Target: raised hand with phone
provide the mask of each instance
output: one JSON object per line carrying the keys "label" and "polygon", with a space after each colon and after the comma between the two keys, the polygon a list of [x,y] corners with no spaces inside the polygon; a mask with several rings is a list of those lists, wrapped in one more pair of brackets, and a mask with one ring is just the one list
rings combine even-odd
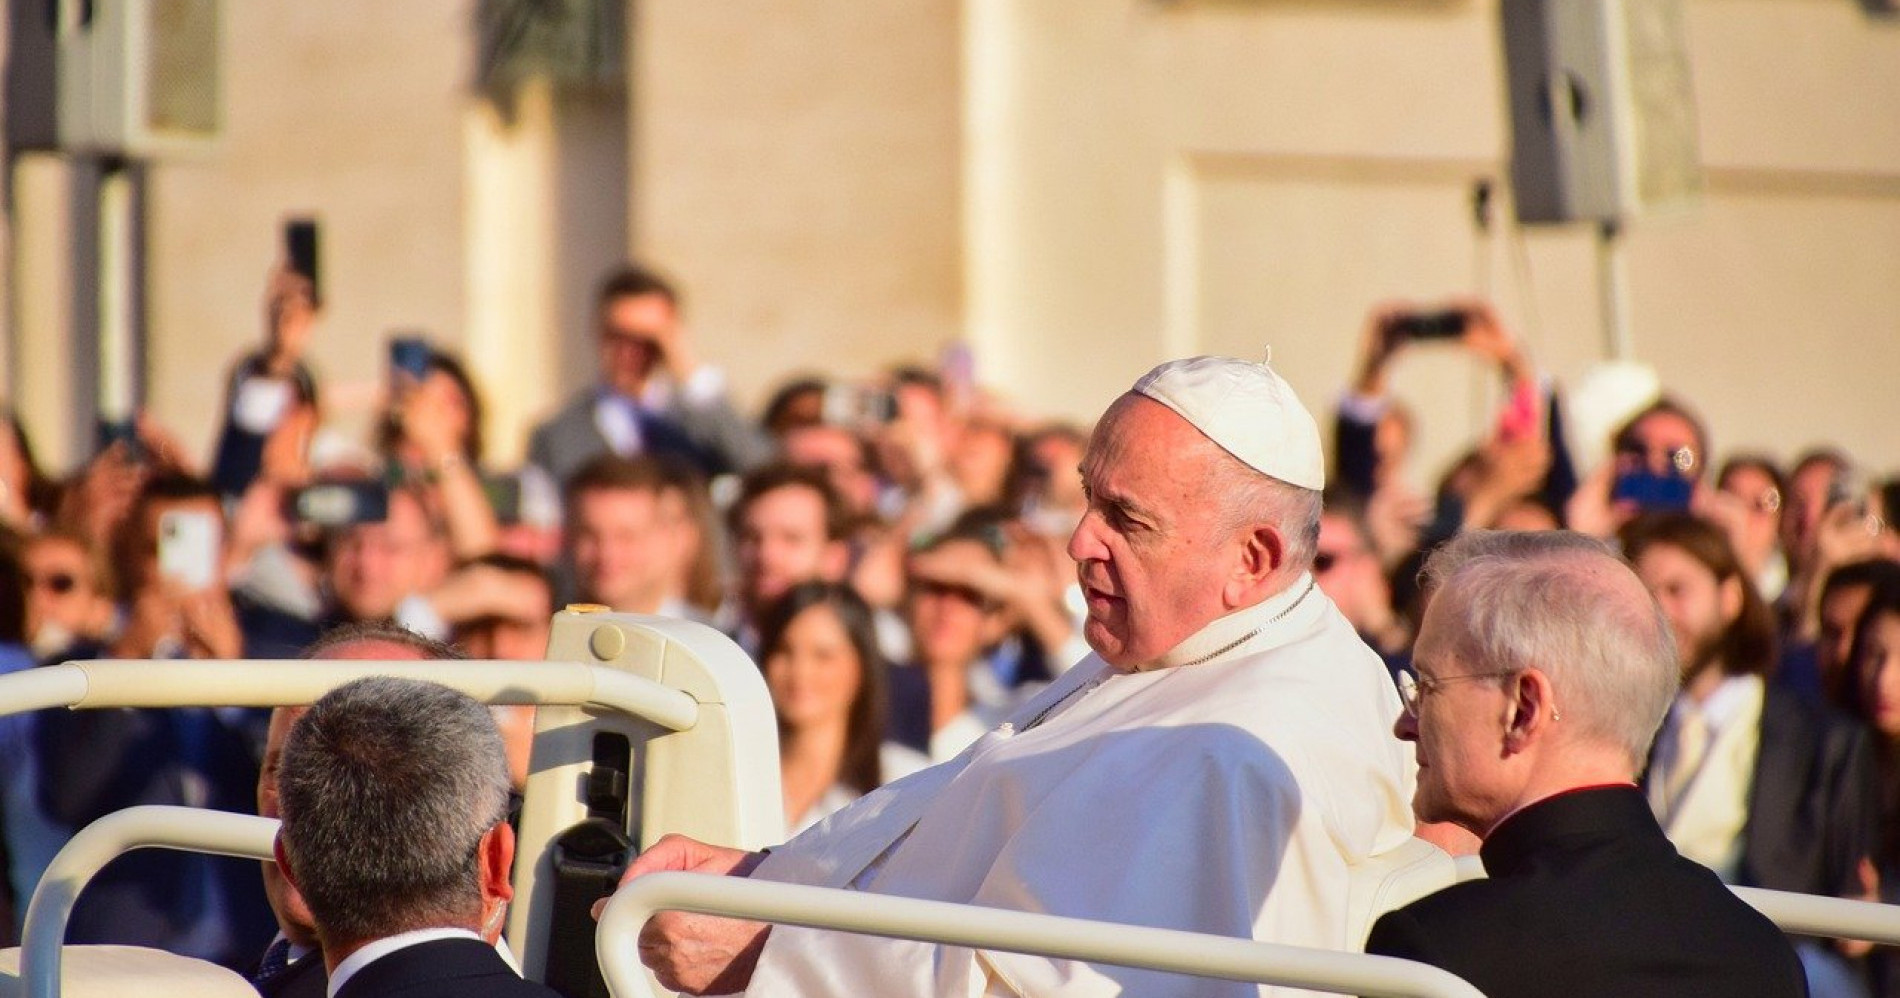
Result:
{"label": "raised hand with phone", "polygon": [[162,657],[224,658],[243,657],[243,635],[225,583],[224,521],[217,495],[204,483],[186,476],[165,473],[146,483],[122,529],[117,551],[119,577],[127,581],[128,623],[111,650],[119,657],[149,658]]}
{"label": "raised hand with phone", "polygon": [[389,347],[390,398],[379,443],[393,480],[418,487],[426,507],[444,519],[453,553],[458,560],[469,560],[493,551],[500,537],[499,518],[492,504],[479,468],[481,404],[473,382],[458,360],[432,346],[418,334],[405,332],[392,336]]}
{"label": "raised hand with phone", "polygon": [[[1524,348],[1489,302],[1474,298],[1456,298],[1430,303],[1390,301],[1373,308],[1366,319],[1351,391],[1341,405],[1335,427],[1336,478],[1343,490],[1362,498],[1382,560],[1390,567],[1409,552],[1425,533],[1437,534],[1492,521],[1523,497],[1537,495],[1541,504],[1560,503],[1575,485],[1567,454],[1563,452],[1544,385]],[[1388,395],[1391,364],[1407,351],[1435,342],[1457,347],[1495,366],[1509,391],[1492,429],[1467,460],[1428,525],[1421,514],[1430,506],[1410,491],[1402,468],[1411,442],[1411,416]]]}

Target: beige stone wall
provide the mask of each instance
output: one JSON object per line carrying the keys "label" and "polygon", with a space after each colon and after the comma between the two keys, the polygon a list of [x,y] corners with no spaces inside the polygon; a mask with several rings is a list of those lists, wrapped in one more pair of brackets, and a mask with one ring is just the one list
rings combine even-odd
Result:
{"label": "beige stone wall", "polygon": [[725,366],[739,394],[754,403],[788,372],[817,370],[861,375],[896,360],[929,359],[961,330],[958,4],[952,0],[870,3],[830,0],[788,5],[761,0],[640,0],[633,29],[632,246],[681,282],[704,355]]}
{"label": "beige stone wall", "polygon": [[[1271,342],[1277,363],[1308,399],[1325,406],[1346,378],[1363,313],[1377,300],[1486,292],[1497,298],[1552,372],[1573,383],[1604,355],[1592,240],[1576,228],[1478,236],[1467,206],[1473,179],[1504,176],[1508,136],[1495,3],[1097,2],[1090,0],[970,0],[972,66],[991,78],[971,86],[970,317],[983,368],[1011,394],[1072,414],[1088,414],[1162,356],[1206,349],[1252,355]],[[1881,467],[1900,464],[1892,427],[1900,409],[1886,377],[1900,362],[1900,22],[1868,18],[1857,4],[1802,0],[1688,0],[1689,31],[1710,193],[1689,215],[1637,221],[1627,237],[1635,353],[1708,414],[1723,444],[1766,448],[1784,456],[1814,441],[1832,438]],[[1461,358],[1441,351],[1404,360],[1397,389],[1421,415],[1428,467],[1487,426],[1493,387]]]}
{"label": "beige stone wall", "polygon": [[228,362],[260,339],[264,278],[281,251],[281,223],[286,215],[308,213],[321,219],[326,313],[310,358],[330,390],[329,409],[346,429],[359,430],[384,363],[383,338],[391,328],[420,327],[447,344],[461,344],[466,323],[462,123],[472,56],[470,0],[324,0],[249,0],[226,4],[225,137],[217,150],[197,161],[165,162],[150,173],[149,258],[150,407],[201,453],[209,453]]}
{"label": "beige stone wall", "polygon": [[[470,0],[230,3],[227,138],[212,155],[152,171],[150,233],[151,396],[158,414],[207,449],[225,363],[258,336],[261,287],[287,212],[321,215],[331,306],[314,356],[346,421],[361,416],[381,372],[386,330],[418,325],[465,349],[496,408],[489,433],[505,463],[529,422],[591,377],[586,296],[598,273],[630,248],[681,279],[704,355],[724,365],[747,403],[800,369],[861,374],[898,359],[926,359],[959,335],[976,345],[980,375],[1035,412],[1089,417],[1149,363],[1194,349],[1256,354],[1268,343],[1293,382],[1321,408],[1345,378],[1362,314],[1375,300],[1483,291],[1496,297],[1551,370],[1572,383],[1604,355],[1591,238],[1579,229],[1476,234],[1466,206],[1474,179],[1503,176],[1506,138],[1495,0],[924,0],[903,3],[642,0],[632,8],[629,100],[579,103],[556,97],[505,123],[469,99]],[[1686,0],[1709,194],[1691,214],[1637,221],[1627,238],[1635,351],[1710,415],[1724,443],[1791,451],[1830,438],[1884,466],[1900,465],[1893,434],[1900,398],[1884,384],[1900,353],[1900,22],[1871,18],[1852,0]],[[1429,465],[1486,425],[1492,386],[1461,357],[1420,354],[1401,365],[1397,389],[1420,413]],[[62,304],[15,302],[17,361],[52,355]],[[20,243],[19,266],[57,263],[59,249]]]}

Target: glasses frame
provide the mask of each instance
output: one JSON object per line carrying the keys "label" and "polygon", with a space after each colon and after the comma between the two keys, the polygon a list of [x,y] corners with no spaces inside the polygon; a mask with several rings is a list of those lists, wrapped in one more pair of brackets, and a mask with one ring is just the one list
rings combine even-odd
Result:
{"label": "glasses frame", "polygon": [[1401,671],[1397,679],[1397,685],[1403,707],[1407,716],[1416,719],[1419,715],[1419,706],[1424,696],[1435,691],[1442,685],[1463,680],[1498,679],[1519,675],[1524,670],[1501,670],[1489,672],[1439,677],[1419,677],[1409,671]]}

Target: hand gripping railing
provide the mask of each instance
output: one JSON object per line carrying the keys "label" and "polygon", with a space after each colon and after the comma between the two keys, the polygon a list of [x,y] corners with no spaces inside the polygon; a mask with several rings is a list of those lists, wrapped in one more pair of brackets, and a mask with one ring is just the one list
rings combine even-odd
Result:
{"label": "hand gripping railing", "polygon": [[312,703],[334,687],[361,677],[393,674],[443,684],[490,704],[582,704],[627,713],[677,732],[693,728],[700,707],[691,695],[623,670],[566,661],[403,661],[399,662],[266,660],[189,661],[98,660],[69,663],[0,676],[0,716],[51,707],[269,707]]}
{"label": "hand gripping railing", "polygon": [[700,874],[662,873],[639,877],[619,889],[608,902],[596,932],[597,955],[613,998],[652,998],[634,943],[642,926],[656,911],[677,910],[1116,965],[1378,998],[1484,998],[1473,986],[1444,970],[1396,958],[1266,943],[1227,937],[867,893]]}
{"label": "hand gripping railing", "polygon": [[265,860],[273,857],[273,843],[279,823],[275,819],[177,806],[143,805],[115,812],[88,825],[72,837],[50,863],[34,893],[26,913],[20,958],[21,975],[28,998],[56,998],[61,976],[61,949],[68,922],[79,894],[94,875],[120,854],[134,849],[157,847]]}

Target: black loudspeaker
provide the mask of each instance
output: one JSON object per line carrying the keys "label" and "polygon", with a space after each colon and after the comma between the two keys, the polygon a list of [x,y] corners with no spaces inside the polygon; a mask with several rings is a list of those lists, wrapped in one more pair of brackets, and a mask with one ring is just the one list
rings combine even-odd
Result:
{"label": "black loudspeaker", "polygon": [[4,99],[6,143],[12,151],[41,151],[58,149],[57,48],[56,26],[59,12],[56,0],[14,0],[10,5]]}
{"label": "black loudspeaker", "polygon": [[1698,136],[1683,13],[1679,0],[1502,0],[1500,5],[1512,123],[1512,175],[1518,219],[1525,224],[1623,220],[1646,212],[1694,204],[1702,189]]}

